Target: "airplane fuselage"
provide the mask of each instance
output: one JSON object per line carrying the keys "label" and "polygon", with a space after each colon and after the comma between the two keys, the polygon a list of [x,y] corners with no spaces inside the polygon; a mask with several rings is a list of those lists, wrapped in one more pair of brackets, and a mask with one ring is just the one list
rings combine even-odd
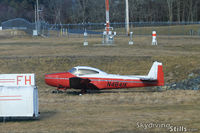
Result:
{"label": "airplane fuselage", "polygon": [[162,63],[156,62],[155,61],[148,75],[144,76],[130,75],[124,75],[108,74],[98,69],[94,68],[81,66],[75,67],[70,70],[67,72],[60,73],[46,74],[45,77],[45,81],[48,85],[56,87],[59,89],[64,89],[64,90],[72,88],[77,89],[97,89],[101,90],[102,89],[108,89],[129,88],[139,87],[156,86],[163,86],[164,84],[164,75],[163,70]]}

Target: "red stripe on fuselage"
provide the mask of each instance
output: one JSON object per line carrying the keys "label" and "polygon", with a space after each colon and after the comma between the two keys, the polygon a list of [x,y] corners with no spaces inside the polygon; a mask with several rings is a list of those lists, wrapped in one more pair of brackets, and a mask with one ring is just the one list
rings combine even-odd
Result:
{"label": "red stripe on fuselage", "polygon": [[91,81],[90,83],[94,84],[97,88],[102,89],[109,89],[126,88],[142,87],[151,86],[156,86],[157,84],[157,82],[155,81],[145,81],[134,79],[136,80],[130,79],[124,79],[108,78],[100,78],[82,77],[80,78],[86,79],[90,79]]}

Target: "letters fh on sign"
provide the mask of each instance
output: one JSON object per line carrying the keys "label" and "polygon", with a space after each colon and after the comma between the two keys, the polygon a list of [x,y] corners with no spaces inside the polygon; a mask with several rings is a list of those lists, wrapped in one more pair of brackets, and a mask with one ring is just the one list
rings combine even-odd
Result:
{"label": "letters fh on sign", "polygon": [[35,75],[33,74],[0,74],[0,86],[34,86],[35,84]]}

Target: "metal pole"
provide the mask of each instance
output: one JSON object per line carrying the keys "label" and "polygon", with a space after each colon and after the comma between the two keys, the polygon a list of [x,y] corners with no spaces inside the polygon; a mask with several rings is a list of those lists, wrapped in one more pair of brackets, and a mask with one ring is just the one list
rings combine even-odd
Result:
{"label": "metal pole", "polygon": [[124,0],[126,1],[126,18],[125,23],[127,36],[128,35],[130,34],[129,29],[129,11],[128,0]]}
{"label": "metal pole", "polygon": [[35,6],[35,30],[37,30],[37,16],[36,18],[37,14],[36,16],[37,13],[36,8],[36,4]]}
{"label": "metal pole", "polygon": [[36,0],[37,8],[37,34],[39,31],[39,13],[38,0]]}
{"label": "metal pole", "polygon": [[106,30],[108,36],[110,24],[109,19],[109,0],[105,0],[106,12]]}

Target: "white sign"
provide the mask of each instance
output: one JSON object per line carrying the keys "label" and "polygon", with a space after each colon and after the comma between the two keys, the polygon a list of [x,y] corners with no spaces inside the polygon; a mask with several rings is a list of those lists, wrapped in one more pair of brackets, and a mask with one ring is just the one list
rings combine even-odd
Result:
{"label": "white sign", "polygon": [[0,30],[2,30],[2,27],[0,25]]}
{"label": "white sign", "polygon": [[87,36],[87,32],[84,32],[84,36]]}
{"label": "white sign", "polygon": [[33,36],[38,36],[38,34],[37,30],[33,30]]}
{"label": "white sign", "polygon": [[0,74],[0,86],[34,86],[35,84],[35,75],[33,74]]}
{"label": "white sign", "polygon": [[[0,87],[0,117],[37,117],[39,116],[38,109],[39,111],[38,96],[38,91],[37,87],[33,86],[23,86],[25,87],[19,86],[14,86],[10,87],[6,86],[7,87]],[[21,74],[20,76],[22,76]]]}

